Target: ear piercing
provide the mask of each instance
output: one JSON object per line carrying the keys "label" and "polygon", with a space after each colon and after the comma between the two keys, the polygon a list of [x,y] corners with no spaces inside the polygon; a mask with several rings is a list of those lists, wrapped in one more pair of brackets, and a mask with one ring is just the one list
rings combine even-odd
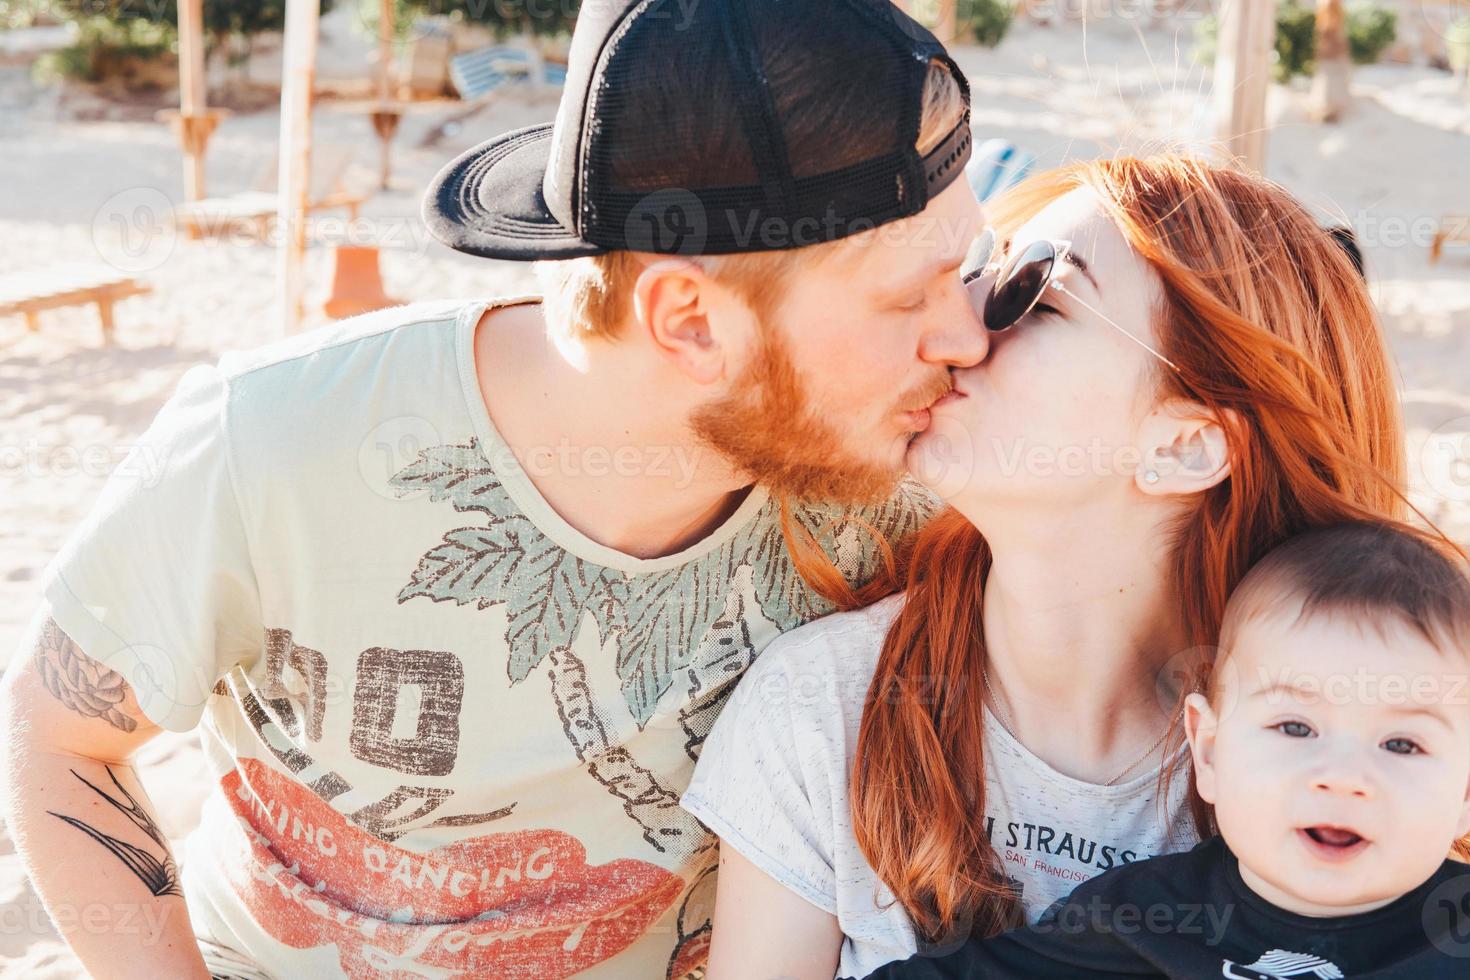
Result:
{"label": "ear piercing", "polygon": [[1150,485],[1157,484],[1161,478],[1159,474],[1156,470],[1150,469],[1144,472],[1144,481]]}

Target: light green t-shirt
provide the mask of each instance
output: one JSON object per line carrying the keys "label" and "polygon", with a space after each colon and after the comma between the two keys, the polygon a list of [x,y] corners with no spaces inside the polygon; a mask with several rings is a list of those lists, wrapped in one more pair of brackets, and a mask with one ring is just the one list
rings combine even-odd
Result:
{"label": "light green t-shirt", "polygon": [[[592,542],[554,513],[491,425],[472,362],[474,329],[491,302],[457,300],[400,307],[349,320],[191,370],[104,491],[99,504],[48,568],[43,589],[58,624],[91,656],[124,674],[151,720],[172,731],[200,727],[215,784],[182,859],[184,886],[196,930],[284,978],[332,975],[524,977],[679,977],[705,960],[713,895],[715,840],[679,803],[706,734],[735,681],[773,637],[827,610],[793,571],[774,501],[758,487],[716,532],[677,555],[640,560]],[[853,580],[877,567],[872,537],[836,509],[797,508]],[[916,528],[934,507],[930,496],[908,484],[888,503],[853,513],[891,538]],[[616,459],[572,447],[580,466],[617,466]],[[681,465],[673,452],[637,465]]]}

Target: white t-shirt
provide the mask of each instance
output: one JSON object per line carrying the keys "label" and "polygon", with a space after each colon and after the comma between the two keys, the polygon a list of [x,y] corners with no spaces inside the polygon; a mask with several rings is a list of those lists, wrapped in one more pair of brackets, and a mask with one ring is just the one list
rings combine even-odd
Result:
{"label": "white t-shirt", "polygon": [[[597,544],[558,517],[495,430],[483,402],[473,359],[474,330],[489,302],[460,300],[400,307],[349,320],[191,370],[104,491],[99,504],[48,568],[43,589],[58,624],[89,654],[130,681],[149,719],[173,731],[199,727],[216,782],[180,861],[190,915],[203,938],[241,953],[277,977],[469,976],[544,980],[578,973],[610,978],[680,977],[704,961],[713,888],[714,838],[677,804],[706,734],[737,679],[775,635],[827,610],[793,572],[774,503],[757,487],[722,527],[677,555],[641,560]],[[856,579],[876,565],[872,539],[837,511],[801,507],[798,520],[820,531],[842,569]],[[909,484],[885,505],[853,512],[887,534],[911,531],[934,504]],[[617,455],[568,447],[586,472],[619,464]],[[655,452],[635,464],[673,467],[680,459]]]}
{"label": "white t-shirt", "polygon": [[[859,849],[852,828],[848,789],[863,707],[886,631],[904,598],[895,595],[863,610],[829,616],[778,637],[744,679],[711,732],[681,804],[766,874],[837,919],[844,936],[838,974],[858,977],[919,950],[911,921]],[[1112,786],[1087,783],[1056,772],[1013,739],[987,711],[986,828],[1031,921],[1084,880],[1120,864],[1186,849],[1198,841],[1184,803],[1188,791],[1183,773],[1172,781],[1166,807],[1156,803],[1158,768]]]}

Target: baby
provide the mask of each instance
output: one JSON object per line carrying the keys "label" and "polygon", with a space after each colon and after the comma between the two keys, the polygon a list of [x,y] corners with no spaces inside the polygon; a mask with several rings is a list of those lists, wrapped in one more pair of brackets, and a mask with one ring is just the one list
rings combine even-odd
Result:
{"label": "baby", "polygon": [[1031,925],[936,957],[920,955],[882,967],[871,978],[1027,978],[1126,977],[1399,980],[1470,977],[1470,867],[1445,857],[1470,827],[1470,582],[1455,564],[1409,532],[1388,526],[1352,523],[1308,532],[1281,545],[1253,568],[1230,599],[1222,627],[1221,648],[1206,694],[1190,694],[1184,716],[1200,795],[1214,806],[1219,835],[1186,852],[1129,864],[1088,881]]}

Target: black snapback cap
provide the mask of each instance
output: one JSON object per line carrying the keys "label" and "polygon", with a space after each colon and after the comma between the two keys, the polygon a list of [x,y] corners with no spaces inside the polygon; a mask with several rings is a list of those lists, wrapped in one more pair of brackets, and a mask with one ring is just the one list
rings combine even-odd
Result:
{"label": "black snapback cap", "polygon": [[[566,83],[555,122],[513,131],[475,146],[446,165],[431,183],[422,210],[432,235],[455,250],[485,257],[518,260],[570,258],[621,249],[684,255],[768,251],[832,241],[919,212],[961,173],[970,154],[969,89],[962,73],[932,34],[887,0],[583,0],[572,39]],[[938,145],[922,156],[916,150],[927,74],[936,59],[951,71],[965,104],[961,120]]]}

